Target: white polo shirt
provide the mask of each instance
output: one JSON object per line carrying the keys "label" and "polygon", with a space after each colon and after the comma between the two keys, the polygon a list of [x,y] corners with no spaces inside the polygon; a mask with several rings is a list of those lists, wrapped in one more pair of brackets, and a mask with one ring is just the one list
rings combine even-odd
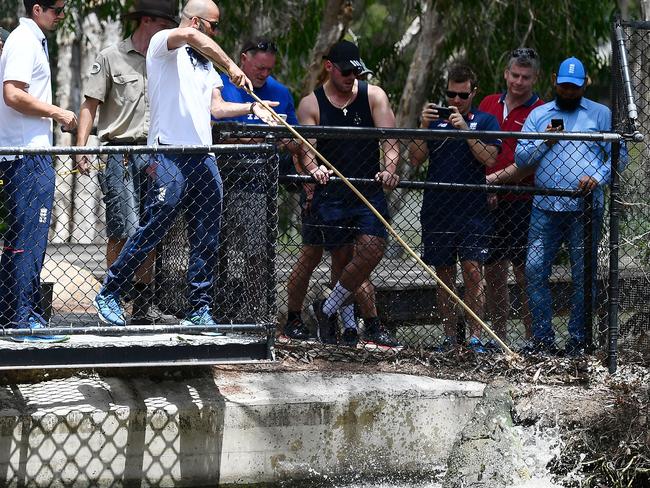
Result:
{"label": "white polo shirt", "polygon": [[[22,82],[28,85],[27,90],[29,94],[43,102],[52,103],[51,75],[44,33],[33,20],[21,17],[19,26],[11,32],[4,46],[0,60],[0,78],[3,84],[7,81],[15,81]],[[7,106],[4,101],[4,97],[0,95],[0,146],[11,147],[46,147],[52,145],[52,118],[25,115]]]}
{"label": "white polo shirt", "polygon": [[148,91],[150,106],[150,125],[147,144],[192,145],[211,145],[212,141],[210,113],[213,89],[223,87],[222,82],[211,63],[202,64],[189,54],[187,45],[173,50],[168,50],[167,41],[171,30],[163,30],[155,34],[150,41],[146,59],[148,79]]}

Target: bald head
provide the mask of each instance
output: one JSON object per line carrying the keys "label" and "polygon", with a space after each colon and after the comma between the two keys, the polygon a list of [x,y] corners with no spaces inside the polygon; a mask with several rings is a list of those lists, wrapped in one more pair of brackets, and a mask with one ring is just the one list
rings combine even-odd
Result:
{"label": "bald head", "polygon": [[190,17],[194,16],[206,18],[211,19],[219,16],[219,10],[216,4],[211,0],[188,0],[185,4],[182,11]]}

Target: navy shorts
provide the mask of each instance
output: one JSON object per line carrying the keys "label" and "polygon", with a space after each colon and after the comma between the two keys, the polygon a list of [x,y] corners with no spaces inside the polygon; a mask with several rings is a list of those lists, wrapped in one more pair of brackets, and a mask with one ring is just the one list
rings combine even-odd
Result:
{"label": "navy shorts", "polygon": [[422,223],[423,235],[422,241],[423,247],[423,253],[422,258],[426,263],[435,267],[440,266],[453,266],[459,261],[476,261],[484,264],[488,255],[492,226],[489,218],[474,217],[466,221],[444,226],[438,224]]}
{"label": "navy shorts", "polygon": [[494,223],[494,229],[490,244],[490,251],[486,262],[491,264],[501,261],[511,261],[514,266],[525,266],[528,243],[528,234],[532,204],[532,199],[525,200],[499,201],[497,207],[491,211]]}
{"label": "navy shorts", "polygon": [[[310,206],[306,206],[303,197],[302,232],[303,245],[321,246],[328,250],[335,249],[354,242],[355,236],[370,235],[387,239],[387,230],[381,222],[360,200],[323,198],[317,192]],[[383,192],[372,196],[366,197],[385,219],[390,220],[386,200]]]}

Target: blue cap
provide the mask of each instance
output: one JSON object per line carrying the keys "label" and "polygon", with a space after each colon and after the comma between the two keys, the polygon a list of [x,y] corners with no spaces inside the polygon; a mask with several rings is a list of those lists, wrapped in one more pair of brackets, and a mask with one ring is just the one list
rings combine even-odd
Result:
{"label": "blue cap", "polygon": [[561,62],[557,75],[557,84],[566,83],[570,83],[580,87],[584,85],[587,77],[584,67],[581,61],[573,56]]}

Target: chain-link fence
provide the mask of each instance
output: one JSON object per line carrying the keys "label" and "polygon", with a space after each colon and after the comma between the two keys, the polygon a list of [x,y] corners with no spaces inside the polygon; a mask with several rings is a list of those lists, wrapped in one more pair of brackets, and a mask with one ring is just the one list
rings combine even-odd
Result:
{"label": "chain-link fence", "polygon": [[[3,164],[3,334],[17,343],[3,346],[10,363],[20,362],[24,348],[51,351],[64,346],[52,345],[59,335],[86,336],[90,334],[131,336],[190,333],[207,349],[199,355],[207,361],[215,333],[231,332],[226,337],[265,337],[270,351],[275,334],[288,348],[305,341],[327,352],[342,347],[398,352],[404,348],[446,351],[465,344],[478,353],[499,349],[473,315],[483,320],[510,348],[573,352],[605,345],[608,327],[620,317],[622,343],[640,343],[647,350],[643,293],[646,278],[645,179],[641,162],[646,149],[641,144],[621,145],[622,137],[595,127],[573,129],[569,119],[563,133],[507,133],[476,130],[429,130],[305,127],[299,129],[359,190],[372,210],[337,177],[322,185],[304,174],[320,161],[285,129],[228,124],[215,126],[215,145],[216,163],[206,148],[120,147],[21,150],[21,165],[7,157]],[[102,201],[53,199],[53,169],[63,178],[83,152],[92,165],[91,176],[75,175],[77,182],[100,181]],[[85,218],[76,226],[104,237],[56,243],[56,228],[48,228],[52,212],[80,214]],[[621,60],[615,55],[614,119],[617,132],[631,133]],[[644,68],[639,24],[626,25],[632,73]],[[515,153],[518,171],[490,172],[497,154],[508,145]],[[608,215],[610,180],[616,193],[622,175],[620,204]],[[614,258],[618,243],[617,208],[623,208],[619,260]],[[620,314],[606,301],[621,288]],[[93,363],[106,356],[94,350],[77,364]],[[592,192],[581,191],[584,176],[592,176]],[[383,172],[386,167],[401,174],[400,184]],[[226,358],[237,361],[245,357],[231,349]],[[447,287],[462,298],[463,307],[443,288]],[[610,355],[615,353],[615,334],[610,334]],[[436,274],[436,279],[418,261],[420,257]],[[633,83],[636,98],[643,100],[644,93]],[[396,235],[386,229],[382,220],[390,221]],[[43,263],[40,287],[35,273]],[[144,354],[142,362],[157,360]]]}
{"label": "chain-link fence", "polygon": [[[629,165],[612,186],[613,218],[611,229],[611,241],[614,246],[610,269],[616,272],[610,282],[617,285],[611,292],[613,305],[619,308],[613,316],[613,340],[618,336],[618,348],[632,357],[637,356],[644,362],[650,361],[650,316],[648,306],[649,263],[650,253],[648,234],[650,230],[650,217],[648,191],[650,180],[647,163],[649,150],[648,134],[650,127],[650,88],[648,48],[650,44],[650,22],[616,22],[613,29],[613,66],[612,101],[614,130],[632,136],[639,133],[646,135],[644,141],[637,137],[629,143]],[[617,345],[614,341],[610,346],[610,355],[615,354]]]}
{"label": "chain-link fence", "polygon": [[[274,146],[256,144],[243,146],[231,145],[208,148],[141,147],[65,148],[50,151],[26,150],[16,158],[9,156],[2,162],[3,232],[2,278],[2,331],[9,341],[2,341],[2,367],[58,365],[181,363],[257,360],[270,357],[276,311],[274,253],[277,228],[277,160]],[[53,197],[55,181],[69,176],[73,161],[90,163],[90,175],[75,175],[85,185],[98,180],[102,199],[78,201],[72,212],[99,213],[105,240],[84,239],[56,244],[56,233],[47,234],[52,214],[65,212],[66,201]]]}
{"label": "chain-link fence", "polygon": [[[512,348],[529,348],[535,344],[534,326],[538,328],[537,338],[548,339],[549,349],[598,344],[604,340],[594,318],[604,315],[607,268],[606,240],[601,240],[606,186],[611,172],[611,142],[620,139],[614,133],[568,134],[550,136],[556,142],[549,153],[539,145],[548,135],[509,133],[397,130],[303,127],[299,131],[310,140],[355,184],[417,256],[422,256],[443,282],[462,297],[466,304]],[[380,222],[337,177],[324,186],[315,185],[309,176],[290,175],[312,161],[300,147],[283,167],[286,174],[280,175],[279,232],[277,256],[280,341],[293,345],[299,339],[346,347],[398,351],[404,347],[444,351],[476,338],[473,349],[482,351],[497,347],[476,321],[460,308],[430,275],[386,230]],[[486,170],[500,145],[513,143],[522,138],[521,166],[537,166],[536,186],[486,185]],[[393,192],[384,192],[374,178],[393,149],[402,162],[402,181]],[[222,126],[224,137],[262,137],[269,129]],[[584,194],[576,190],[583,174],[596,174],[604,183],[592,193]],[[336,283],[358,283],[353,297],[337,298]],[[489,155],[482,163],[470,147],[478,145]],[[336,312],[328,320],[321,312],[333,301]],[[532,216],[536,234],[532,245],[528,243]],[[273,130],[279,139],[290,135],[282,129]],[[511,183],[519,182],[521,175],[514,176]]]}
{"label": "chain-link fence", "polygon": [[[215,179],[197,148],[185,148],[181,155],[168,148],[104,148],[88,157],[100,175],[105,203],[107,244],[67,244],[47,247],[42,288],[31,290],[36,306],[25,320],[49,320],[50,332],[32,331],[31,335],[54,337],[61,334],[207,333],[263,330],[270,324],[278,324],[279,340],[290,345],[307,341],[328,348],[349,347],[397,352],[404,348],[446,351],[463,344],[480,353],[499,348],[468,311],[485,321],[509,347],[554,350],[578,345],[581,349],[602,342],[601,328],[594,328],[594,317],[604,316],[603,293],[608,262],[601,234],[605,205],[604,190],[610,176],[613,133],[548,134],[369,129],[301,128],[374,206],[375,214],[335,176],[327,185],[315,185],[312,179],[295,173],[316,160],[284,130],[234,126],[215,130],[224,139],[276,137],[274,144],[218,146],[217,158],[223,184],[223,211],[217,213],[219,187],[209,186]],[[486,174],[501,146],[518,140],[518,166],[536,171],[535,186],[511,185],[527,175],[500,175],[500,184],[486,185]],[[114,251],[110,267],[111,247],[128,221],[111,191],[133,181],[136,189],[130,205],[137,223],[119,258]],[[16,190],[5,184],[5,255],[24,258],[20,236],[12,235]],[[13,313],[14,320],[5,320],[3,332],[15,341],[35,344],[25,332],[20,306],[7,302],[5,314]],[[375,180],[389,156],[401,161],[402,181],[390,192]],[[604,183],[591,193],[577,191],[584,173],[596,175]],[[48,219],[41,205],[30,205],[36,223]],[[459,294],[469,310],[461,308],[440,283]],[[23,260],[11,270],[18,279],[29,271]],[[54,151],[54,168],[74,151]],[[385,229],[381,219],[389,220],[404,246]],[[419,256],[436,272],[439,282],[416,261]],[[49,156],[38,155],[31,159],[49,168]],[[9,347],[18,357],[24,344]]]}

